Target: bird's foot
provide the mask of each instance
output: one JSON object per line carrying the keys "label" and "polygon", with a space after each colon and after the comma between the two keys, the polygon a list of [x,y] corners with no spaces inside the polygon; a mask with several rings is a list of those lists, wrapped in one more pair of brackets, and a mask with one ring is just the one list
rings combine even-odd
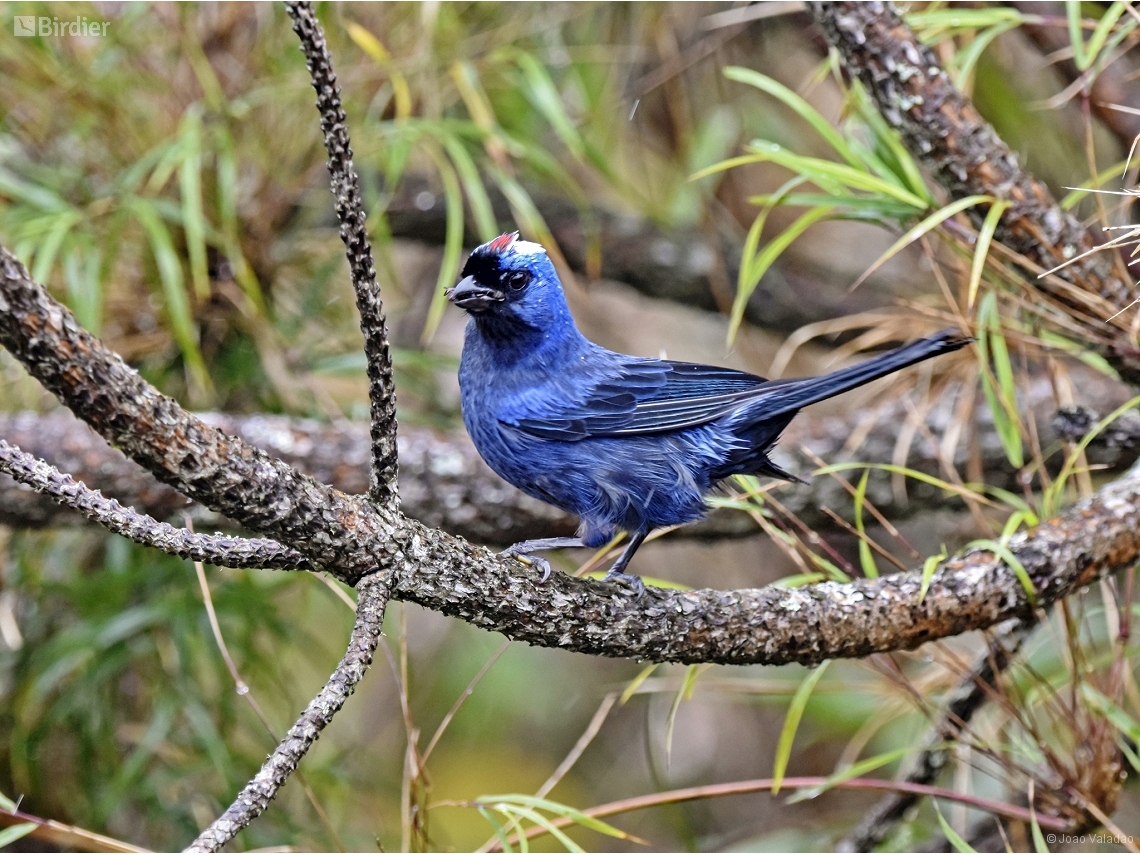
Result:
{"label": "bird's foot", "polygon": [[549,578],[552,572],[552,567],[544,557],[513,551],[513,547],[502,551],[498,554],[503,557],[513,557],[525,565],[530,566],[534,566],[542,572],[540,582],[546,582]]}
{"label": "bird's foot", "polygon": [[629,574],[611,569],[605,577],[605,581],[614,582],[630,588],[636,599],[642,597],[646,591],[646,587],[640,576]]}

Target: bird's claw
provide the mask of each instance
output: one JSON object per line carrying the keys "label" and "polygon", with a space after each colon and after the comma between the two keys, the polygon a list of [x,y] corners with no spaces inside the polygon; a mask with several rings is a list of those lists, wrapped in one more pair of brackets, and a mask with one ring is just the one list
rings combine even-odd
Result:
{"label": "bird's claw", "polygon": [[646,593],[646,587],[642,579],[636,575],[610,571],[605,577],[605,581],[614,582],[632,589],[635,598],[640,598]]}
{"label": "bird's claw", "polygon": [[499,554],[504,557],[512,557],[525,565],[538,568],[542,573],[540,582],[546,582],[549,578],[552,572],[552,568],[549,562],[544,558],[540,556],[517,553],[507,549]]}

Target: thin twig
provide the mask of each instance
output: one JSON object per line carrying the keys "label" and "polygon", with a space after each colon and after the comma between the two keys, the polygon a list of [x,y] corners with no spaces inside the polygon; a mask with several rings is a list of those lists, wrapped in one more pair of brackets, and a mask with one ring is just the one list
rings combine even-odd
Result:
{"label": "thin twig", "polygon": [[[200,561],[193,562],[213,636],[228,670],[234,682],[237,694],[245,699],[274,743],[278,743],[280,739],[248,685],[241,676],[226,643],[218,620],[204,566]],[[327,814],[301,772],[297,770],[294,774],[323,826],[340,851],[347,851]],[[186,528],[193,532],[192,520],[186,517]],[[318,574],[318,578],[325,578]]]}
{"label": "thin twig", "polygon": [[[949,755],[945,741],[959,737],[976,712],[982,707],[993,691],[992,684],[1009,663],[1035,625],[1035,620],[1017,622],[1000,633],[997,639],[978,658],[975,664],[948,698],[943,713],[926,734],[922,753],[917,757],[905,779],[909,784],[926,785],[934,781],[945,766]],[[859,825],[836,844],[836,852],[870,852],[884,840],[924,794],[917,791],[900,789],[885,796],[865,814]]]}
{"label": "thin twig", "polygon": [[52,497],[54,501],[80,513],[88,519],[132,541],[180,557],[233,568],[295,569],[315,570],[315,565],[300,553],[273,540],[261,538],[249,539],[217,535],[204,535],[177,528],[127,508],[78,482],[41,460],[0,439],[0,470],[22,484]]}
{"label": "thin twig", "polygon": [[344,656],[323,688],[311,702],[257,774],[241,792],[230,807],[187,848],[186,852],[216,852],[263,812],[323,730],[341,708],[366,671],[381,635],[385,607],[389,596],[388,582],[377,573],[361,580],[357,587],[357,605],[356,620]]}
{"label": "thin twig", "polygon": [[[961,803],[1001,816],[1029,823],[1031,817],[1030,809],[933,786],[881,779],[855,778],[835,783],[824,777],[793,777],[783,779],[782,786],[787,789],[832,786],[837,789],[880,790],[907,792]],[[775,779],[767,778],[678,789],[616,801],[585,809],[580,812],[591,818],[600,818],[670,804],[702,799],[761,792],[771,790]],[[1060,832],[1070,831],[1072,825],[1066,820],[1036,812],[1036,821],[1042,829]],[[551,825],[560,829],[572,826],[577,823],[573,817],[559,817],[551,820]],[[526,829],[527,839],[540,837],[548,832],[545,826],[536,826]],[[487,851],[499,851],[501,844],[496,838],[496,844]],[[460,806],[468,803],[439,803]]]}
{"label": "thin twig", "polygon": [[315,92],[325,146],[329,156],[328,166],[342,240],[345,244],[365,346],[369,384],[372,450],[372,463],[369,497],[376,504],[398,505],[395,391],[384,312],[367,230],[364,210],[339,88],[323,32],[309,1],[297,0],[285,3],[304,52]]}

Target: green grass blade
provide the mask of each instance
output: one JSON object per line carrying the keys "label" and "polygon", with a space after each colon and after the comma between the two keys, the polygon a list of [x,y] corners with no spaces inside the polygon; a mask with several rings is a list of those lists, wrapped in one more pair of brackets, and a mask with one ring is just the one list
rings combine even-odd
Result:
{"label": "green grass blade", "polygon": [[943,207],[926,217],[906,232],[893,244],[863,273],[852,287],[856,286],[865,280],[879,268],[907,246],[936,228],[948,219],[975,205],[994,201],[991,196],[974,195],[956,201]]}
{"label": "green grass blade", "polygon": [[812,691],[823,675],[829,663],[825,661],[810,672],[800,684],[791,701],[779,738],[774,761],[772,780],[772,795],[778,794],[786,772],[796,733]]}
{"label": "green grass blade", "polygon": [[6,848],[36,830],[40,826],[34,822],[26,822],[7,827],[0,831],[0,849]]}
{"label": "green grass blade", "polygon": [[445,289],[457,281],[464,231],[464,218],[463,199],[458,178],[450,162],[433,144],[426,147],[436,165],[441,179],[446,203],[446,232],[444,250],[438,278],[421,337],[421,345],[426,346],[434,336],[447,304]]}
{"label": "green grass blade", "polygon": [[202,204],[201,168],[202,158],[201,121],[199,112],[193,105],[186,113],[183,122],[181,153],[182,157],[179,167],[179,186],[182,210],[182,218],[193,288],[199,300],[208,300],[210,295],[210,284],[208,274],[206,240],[207,229]]}
{"label": "green grass blade", "polygon": [[866,578],[878,578],[879,572],[870,547],[864,528],[863,512],[870,469],[865,469],[856,489],[853,499],[856,530],[859,536],[858,547],[861,568]]}
{"label": "green grass blade", "polygon": [[973,307],[982,276],[985,263],[998,224],[1002,215],[1012,204],[1007,200],[998,200],[993,203],[988,211],[978,235],[976,246],[971,268],[967,304],[968,309]]}
{"label": "green grass blade", "polygon": [[723,73],[728,79],[755,87],[777,99],[807,122],[833,149],[842,158],[851,166],[860,170],[864,165],[851,149],[839,131],[821,114],[804,99],[789,88],[769,77],[751,69],[734,66],[728,66]]}
{"label": "green grass blade", "polygon": [[82,326],[96,335],[100,332],[103,308],[103,289],[99,280],[99,273],[101,266],[101,252],[97,250],[87,251],[80,247],[74,247],[65,256],[63,268],[70,306]]}
{"label": "green grass blade", "polygon": [[490,241],[500,233],[492,206],[476,164],[460,139],[450,134],[446,134],[441,137],[440,141],[457,172],[467,200],[479,238],[483,242]]}
{"label": "green grass blade", "polygon": [[560,94],[545,68],[534,56],[525,51],[520,50],[516,55],[516,62],[523,74],[528,99],[545,118],[561,141],[576,159],[584,162],[586,154],[584,143],[577,129],[565,111]]}
{"label": "green grass blade", "polygon": [[481,804],[474,805],[478,811],[492,827],[501,847],[503,853],[513,853],[513,848],[511,847],[508,835],[502,824],[497,821],[489,810]]}
{"label": "green grass blade", "polygon": [[824,782],[816,786],[800,789],[786,800],[786,805],[815,798],[825,792],[849,780],[862,776],[901,759],[915,750],[913,746],[908,746],[886,752],[854,763],[828,777]]}
{"label": "green grass blade", "polygon": [[967,549],[975,548],[991,552],[1007,564],[1014,573],[1026,594],[1031,606],[1036,606],[1037,592],[1029,575],[1021,561],[1010,551],[1008,547],[997,541],[990,539],[979,539],[966,544]]}
{"label": "green grass blade", "polygon": [[81,220],[82,216],[79,212],[72,209],[55,217],[51,227],[42,241],[37,248],[35,255],[35,262],[30,272],[31,278],[42,284],[46,285],[62,243],[72,228]]}
{"label": "green grass blade", "polygon": [[[905,185],[886,180],[878,176],[847,165],[793,153],[774,143],[765,141],[754,141],[748,147],[758,159],[776,163],[805,176],[822,186],[827,182],[838,182],[852,189],[887,196],[909,205],[917,212],[927,211],[927,201],[911,192]],[[991,197],[967,197],[973,199]]]}
{"label": "green grass blade", "polygon": [[167,310],[176,341],[185,360],[192,379],[202,391],[209,391],[212,387],[197,341],[197,333],[188,297],[184,285],[183,270],[169,233],[155,208],[149,200],[133,197],[127,200],[127,205],[133,217],[143,228],[147,235],[160,277]]}
{"label": "green grass blade", "polygon": [[943,833],[949,843],[953,846],[956,851],[963,853],[972,853],[976,852],[949,824],[943,815],[938,805],[936,800],[931,800],[935,810]]}
{"label": "green grass blade", "polygon": [[657,669],[661,663],[654,663],[647,666],[640,671],[638,675],[633,678],[622,693],[619,699],[619,705],[623,705],[629,701],[641,686]]}
{"label": "green grass blade", "polygon": [[749,299],[765,273],[780,255],[801,235],[811,226],[829,216],[833,209],[829,207],[821,207],[807,211],[782,232],[771,240],[753,259],[743,259],[743,265],[748,267],[748,275],[743,287],[738,288],[731,313],[727,341],[730,346],[743,321],[744,312]]}
{"label": "green grass blade", "polygon": [[537,826],[542,828],[558,840],[568,852],[584,853],[583,849],[570,838],[549,819],[538,811],[518,805],[511,805],[510,810],[522,817],[528,819]]}
{"label": "green grass blade", "polygon": [[1093,710],[1107,719],[1129,740],[1135,744],[1140,744],[1140,723],[1126,711],[1105,695],[1086,682],[1082,682],[1080,689],[1086,704]]}
{"label": "green grass blade", "polygon": [[943,545],[941,551],[936,555],[932,555],[925,559],[923,567],[919,598],[919,603],[921,603],[929,589],[931,582],[939,564],[948,557],[945,545]]}

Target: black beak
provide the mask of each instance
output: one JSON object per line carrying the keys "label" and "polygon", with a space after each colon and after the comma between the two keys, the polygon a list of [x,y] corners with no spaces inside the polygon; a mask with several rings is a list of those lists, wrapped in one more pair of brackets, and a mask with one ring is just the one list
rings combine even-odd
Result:
{"label": "black beak", "polygon": [[485,311],[493,304],[504,300],[504,294],[499,291],[485,287],[478,283],[473,276],[466,276],[458,284],[445,292],[448,299],[457,306],[471,313],[479,313]]}

